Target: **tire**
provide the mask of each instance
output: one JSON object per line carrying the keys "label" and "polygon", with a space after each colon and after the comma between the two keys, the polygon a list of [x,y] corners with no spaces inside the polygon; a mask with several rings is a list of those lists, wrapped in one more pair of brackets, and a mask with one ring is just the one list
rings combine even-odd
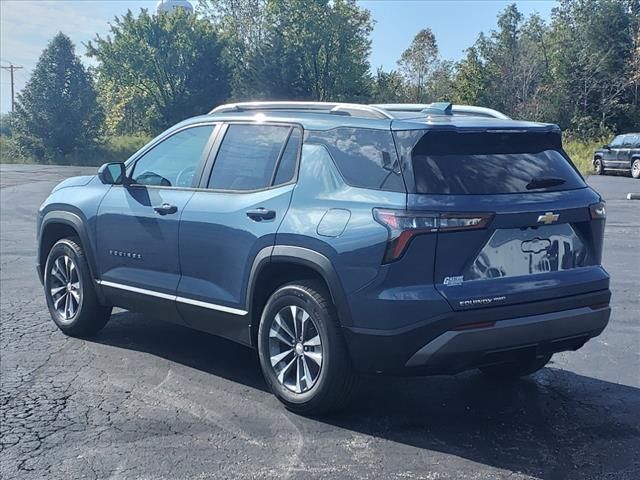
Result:
{"label": "tire", "polygon": [[50,249],[45,266],[44,277],[45,296],[52,319],[61,331],[70,336],[84,337],[94,335],[104,327],[110,318],[112,307],[101,305],[98,300],[93,281],[83,250],[77,238],[65,238],[60,240]]}
{"label": "tire", "polygon": [[595,175],[606,175],[602,160],[600,158],[596,158],[593,162],[593,171]]}
{"label": "tire", "polygon": [[328,292],[322,283],[315,281],[298,281],[281,286],[271,295],[262,312],[258,333],[258,350],[261,367],[267,383],[273,393],[289,410],[306,415],[317,415],[340,409],[347,405],[354,391],[355,377],[345,343],[340,330],[336,313]]}
{"label": "tire", "polygon": [[631,176],[635,179],[640,179],[640,158],[637,158],[632,160],[631,171]]}
{"label": "tire", "polygon": [[502,380],[511,380],[532,374],[541,369],[548,364],[552,357],[552,353],[542,356],[520,361],[506,363],[480,367],[480,370],[485,374],[491,377]]}

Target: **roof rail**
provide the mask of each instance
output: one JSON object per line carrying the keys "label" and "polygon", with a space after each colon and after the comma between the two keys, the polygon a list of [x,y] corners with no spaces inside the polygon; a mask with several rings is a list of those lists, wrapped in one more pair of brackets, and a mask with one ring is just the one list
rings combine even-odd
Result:
{"label": "roof rail", "polygon": [[[490,108],[467,105],[453,104],[451,108],[452,115],[472,116],[489,117],[501,119],[510,119],[509,117],[501,112]],[[425,112],[425,110],[430,110],[433,106],[439,104],[399,104],[374,104],[373,106],[380,108],[392,114],[395,112],[404,112],[409,113],[414,112],[419,114],[421,113],[425,113],[437,115],[447,115],[441,111],[437,112],[433,111]]]}
{"label": "roof rail", "polygon": [[264,101],[262,102],[243,102],[221,105],[210,111],[209,114],[213,114],[233,112],[256,111],[300,111],[313,112],[352,116],[379,119],[390,119],[395,118],[390,113],[379,107],[360,104],[356,104],[333,102],[315,102],[293,101]]}

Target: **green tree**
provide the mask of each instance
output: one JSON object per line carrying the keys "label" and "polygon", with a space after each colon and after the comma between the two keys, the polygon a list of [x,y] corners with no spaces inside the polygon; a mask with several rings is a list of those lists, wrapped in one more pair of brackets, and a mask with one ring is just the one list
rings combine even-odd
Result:
{"label": "green tree", "polygon": [[447,60],[443,60],[436,63],[428,83],[428,102],[450,101],[449,102],[453,101],[454,93],[454,62]]}
{"label": "green tree", "polygon": [[520,29],[523,19],[515,4],[511,4],[500,13],[497,20],[498,29],[491,32],[490,36],[481,35],[476,44],[488,75],[488,83],[484,86],[487,90],[486,95],[491,99],[492,107],[511,115],[517,112],[518,104],[521,99],[519,89],[518,66],[521,60],[520,39]]}
{"label": "green tree", "polygon": [[[105,38],[98,36],[87,45],[87,54],[98,61],[97,70],[100,82],[107,82],[106,88],[116,89],[114,99],[131,97],[131,106],[143,106],[146,110],[141,117],[149,120],[142,128],[154,133],[190,116],[205,113],[228,98],[229,92],[229,67],[223,55],[223,44],[211,22],[181,9],[177,9],[172,12],[152,15],[143,9],[137,18],[130,11],[123,17],[116,17],[110,28],[110,35]],[[116,102],[108,105],[109,115],[116,115],[124,106]]]}
{"label": "green tree", "polygon": [[458,63],[456,67],[456,74],[453,86],[453,100],[455,103],[485,106],[490,106],[483,97],[483,94],[487,80],[485,72],[484,66],[480,59],[476,47],[469,47],[465,59]]}
{"label": "green tree", "polygon": [[370,33],[372,29],[372,19],[369,11],[359,8],[354,0],[271,0],[267,3],[264,53],[256,69],[259,82],[265,85],[266,94],[270,96],[328,101],[353,101],[364,100],[369,97],[370,77],[369,73]]}
{"label": "green tree", "polygon": [[58,33],[43,51],[31,76],[24,89],[17,95],[16,110],[12,125],[15,130],[15,141],[24,153],[40,160],[54,160],[79,148],[92,145],[98,135],[101,117],[96,98],[97,96],[91,76],[74,52],[74,46],[67,35]]}
{"label": "green tree", "polygon": [[366,100],[370,94],[369,52],[372,23],[370,12],[359,7],[355,0],[199,0],[199,11],[215,25],[229,43],[233,66],[233,96],[238,99],[273,98],[327,100]]}
{"label": "green tree", "polygon": [[420,31],[414,38],[411,44],[402,54],[398,64],[401,72],[408,86],[409,92],[409,98],[412,102],[419,103],[424,103],[427,98],[427,87],[438,61],[438,48],[435,36],[429,28]]}
{"label": "green tree", "polygon": [[262,95],[256,89],[258,85],[256,68],[262,58],[265,39],[266,22],[265,16],[267,0],[199,0],[196,11],[212,22],[226,43],[226,55],[232,65],[231,80],[231,88],[234,96],[248,98]]}
{"label": "green tree", "polygon": [[381,67],[379,67],[373,79],[371,99],[372,103],[401,103],[405,101],[406,91],[406,87],[403,79],[399,72],[393,70],[386,73]]}
{"label": "green tree", "polygon": [[634,0],[563,0],[552,12],[551,30],[549,35],[551,48],[550,62],[554,77],[553,94],[556,117],[561,126],[580,130],[583,135],[590,136],[609,129],[624,130],[640,126],[640,118],[628,116],[634,90],[632,70],[633,64],[634,31],[637,27],[638,2]]}

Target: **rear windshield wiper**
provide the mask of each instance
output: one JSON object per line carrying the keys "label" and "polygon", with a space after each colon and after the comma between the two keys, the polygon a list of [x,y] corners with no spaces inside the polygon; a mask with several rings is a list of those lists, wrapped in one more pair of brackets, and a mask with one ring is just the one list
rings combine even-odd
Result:
{"label": "rear windshield wiper", "polygon": [[565,179],[558,177],[535,177],[526,185],[526,189],[529,190],[537,189],[541,188],[557,186],[564,184],[566,181]]}

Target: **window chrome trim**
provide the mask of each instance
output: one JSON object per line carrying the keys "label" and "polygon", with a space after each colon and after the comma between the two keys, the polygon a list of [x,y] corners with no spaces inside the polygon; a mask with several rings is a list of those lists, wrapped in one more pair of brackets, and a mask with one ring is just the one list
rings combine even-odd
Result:
{"label": "window chrome trim", "polygon": [[155,297],[179,302],[191,305],[241,316],[247,315],[248,312],[244,310],[188,298],[164,293],[123,284],[102,280],[96,280],[96,283],[102,286],[109,287],[141,294]]}

